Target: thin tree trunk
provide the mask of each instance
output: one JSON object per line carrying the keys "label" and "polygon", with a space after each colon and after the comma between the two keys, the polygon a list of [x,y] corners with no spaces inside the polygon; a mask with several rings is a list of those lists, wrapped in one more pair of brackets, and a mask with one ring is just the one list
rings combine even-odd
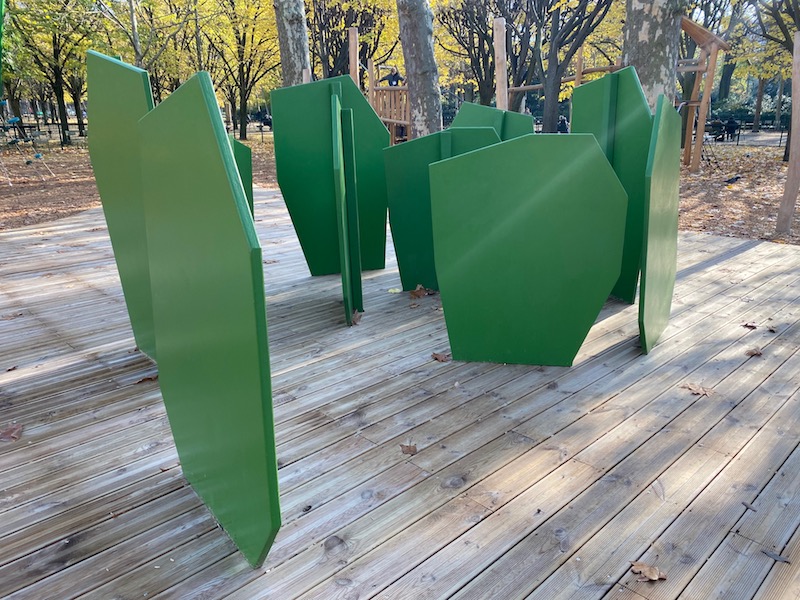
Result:
{"label": "thin tree trunk", "polygon": [[726,54],[722,69],[718,91],[718,96],[717,98],[720,102],[728,98],[730,94],[731,83],[733,74],[737,65],[733,58],[728,54]]}
{"label": "thin tree trunk", "polygon": [[247,140],[247,106],[248,98],[246,80],[245,66],[243,61],[240,61],[238,71],[239,105],[239,140]]}
{"label": "thin tree trunk", "polygon": [[82,112],[80,97],[75,95],[71,94],[71,97],[77,120],[79,136],[81,137],[85,137],[85,127]]}
{"label": "thin tree trunk", "polygon": [[60,130],[60,140],[63,145],[70,145],[71,143],[69,132],[69,126],[64,92],[65,84],[63,76],[59,68],[54,71],[53,91],[55,96],[60,123],[59,132]]}
{"label": "thin tree trunk", "polygon": [[[551,43],[548,53],[548,66],[544,76],[544,100],[542,124],[542,133],[554,133],[557,131],[559,112],[560,74],[558,67],[558,53],[559,49],[557,45]],[[551,19],[551,40],[557,36],[560,17],[560,10],[556,9],[553,13]]]}
{"label": "thin tree trunk", "polygon": [[753,132],[760,132],[760,125],[763,101],[764,91],[766,80],[763,78],[759,78],[754,112],[754,119],[752,129]]}
{"label": "thin tree trunk", "polygon": [[411,139],[442,130],[442,117],[441,100],[438,79],[438,70],[434,56],[433,37],[433,17],[428,0],[397,0],[399,27],[405,61],[411,120],[410,135]]}
{"label": "thin tree trunk", "polygon": [[783,96],[784,88],[785,81],[783,77],[779,75],[778,78],[778,87],[776,95],[775,110],[775,127],[779,130],[781,129],[782,107]]}
{"label": "thin tree trunk", "polygon": [[303,83],[303,69],[310,69],[310,63],[308,33],[305,14],[305,6],[303,0],[274,0],[283,82],[284,87]]}
{"label": "thin tree trunk", "polygon": [[654,110],[659,95],[663,93],[670,102],[674,99],[676,88],[676,72],[679,55],[680,30],[680,19],[687,5],[687,0],[626,0],[626,19],[624,29],[624,42],[623,63],[635,67],[651,110]]}

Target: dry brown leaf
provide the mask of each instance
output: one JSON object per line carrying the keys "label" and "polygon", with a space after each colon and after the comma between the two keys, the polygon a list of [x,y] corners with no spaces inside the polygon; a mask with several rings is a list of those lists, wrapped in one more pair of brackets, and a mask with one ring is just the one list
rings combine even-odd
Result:
{"label": "dry brown leaf", "polygon": [[352,325],[357,325],[360,323],[363,313],[360,312],[356,310],[353,313],[351,321]]}
{"label": "dry brown leaf", "polygon": [[401,452],[406,455],[414,455],[417,453],[417,449],[416,445],[412,444],[400,444]]}
{"label": "dry brown leaf", "polygon": [[449,353],[437,353],[432,353],[432,357],[435,361],[444,363],[452,360],[452,355]]}
{"label": "dry brown leaf", "polygon": [[0,431],[0,441],[11,442],[19,440],[21,436],[23,429],[23,424],[18,424],[12,423]]}
{"label": "dry brown leaf", "polygon": [[437,291],[430,289],[426,288],[420,284],[418,284],[415,289],[409,292],[411,299],[418,299],[430,295],[435,295]]}
{"label": "dry brown leaf", "polygon": [[693,395],[704,396],[710,396],[714,394],[713,390],[700,385],[698,384],[691,383],[680,386],[690,391]]}
{"label": "dry brown leaf", "polygon": [[762,549],[762,552],[774,560],[778,562],[786,563],[787,564],[791,564],[790,560],[776,553],[769,550]]}
{"label": "dry brown leaf", "polygon": [[413,308],[418,308],[420,305],[417,303],[411,303],[410,306],[410,308],[415,309]]}
{"label": "dry brown leaf", "polygon": [[742,323],[742,327],[752,330],[757,329],[758,326],[755,323],[751,322],[747,322],[743,324]]}
{"label": "dry brown leaf", "polygon": [[139,384],[144,382],[153,381],[157,381],[158,379],[158,374],[155,374],[157,375],[148,376],[141,379],[135,382],[135,384]]}
{"label": "dry brown leaf", "polygon": [[753,348],[746,351],[746,356],[753,357],[758,356],[762,356],[762,351],[758,348]]}
{"label": "dry brown leaf", "polygon": [[665,580],[667,579],[667,575],[656,567],[640,561],[631,561],[631,571],[635,574],[640,574],[641,576],[636,580],[641,582],[648,581],[656,581],[661,579]]}

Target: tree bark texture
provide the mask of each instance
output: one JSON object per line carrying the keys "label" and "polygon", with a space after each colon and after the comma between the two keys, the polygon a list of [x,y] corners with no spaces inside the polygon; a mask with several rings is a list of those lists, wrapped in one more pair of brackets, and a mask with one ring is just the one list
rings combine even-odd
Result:
{"label": "tree bark texture", "polygon": [[438,70],[434,55],[433,36],[433,17],[428,0],[397,0],[398,16],[401,42],[405,61],[411,121],[410,134],[411,139],[442,130],[442,120],[441,97],[438,82]]}
{"label": "tree bark texture", "polygon": [[274,0],[283,82],[284,86],[298,85],[303,82],[302,74],[304,69],[310,69],[309,43],[304,4],[302,0]]}
{"label": "tree bark texture", "polygon": [[778,82],[778,87],[776,95],[775,106],[775,117],[774,126],[780,130],[781,128],[782,110],[782,106],[784,89],[785,81],[783,77],[779,75]]}
{"label": "tree bark texture", "polygon": [[759,78],[758,83],[757,92],[754,110],[754,117],[752,129],[753,132],[760,132],[760,125],[765,85],[767,80],[763,78]]}
{"label": "tree bark texture", "polygon": [[626,0],[627,15],[624,30],[624,42],[623,63],[635,67],[651,110],[654,110],[658,96],[663,93],[670,102],[674,99],[676,90],[676,74],[681,30],[680,19],[687,5],[686,0]]}

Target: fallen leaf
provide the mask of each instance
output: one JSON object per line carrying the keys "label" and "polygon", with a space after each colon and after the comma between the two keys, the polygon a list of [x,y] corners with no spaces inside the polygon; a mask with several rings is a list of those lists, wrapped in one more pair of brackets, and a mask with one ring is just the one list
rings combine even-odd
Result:
{"label": "fallen leaf", "polygon": [[714,394],[714,392],[712,389],[704,387],[698,384],[690,383],[682,386],[681,387],[690,391],[693,395],[704,396],[710,396]]}
{"label": "fallen leaf", "polygon": [[774,560],[778,562],[786,563],[787,564],[791,564],[789,560],[786,558],[769,550],[762,549],[762,552]]}
{"label": "fallen leaf", "polygon": [[449,353],[437,353],[432,353],[432,357],[435,361],[444,363],[452,360],[452,355]]}
{"label": "fallen leaf", "polygon": [[23,424],[15,424],[11,423],[5,428],[0,431],[0,441],[11,442],[19,440],[21,436],[23,429]]}
{"label": "fallen leaf", "polygon": [[418,299],[430,295],[435,295],[437,291],[430,289],[426,288],[420,284],[418,284],[415,289],[409,292],[412,299]]}
{"label": "fallen leaf", "polygon": [[754,511],[752,512],[757,512],[757,509],[751,504],[747,502],[743,501],[742,504],[748,509]]}
{"label": "fallen leaf", "polygon": [[398,288],[390,288],[389,290],[388,288],[388,293],[393,294],[397,294],[402,292],[402,289]]}
{"label": "fallen leaf", "polygon": [[23,316],[23,313],[19,312],[21,313],[12,313],[14,314],[0,316],[0,320],[10,320]]}
{"label": "fallen leaf", "polygon": [[658,498],[662,501],[665,501],[665,489],[663,484],[660,479],[656,479],[651,485]]}
{"label": "fallen leaf", "polygon": [[6,372],[10,372],[15,370],[19,367],[17,366],[13,366],[6,369]]}
{"label": "fallen leaf", "polygon": [[772,333],[777,333],[777,329],[773,326],[769,326],[768,329],[769,332]]}
{"label": "fallen leaf", "polygon": [[400,444],[401,451],[403,454],[410,455],[414,456],[417,452],[417,448],[416,445],[412,444]]}
{"label": "fallen leaf", "polygon": [[758,327],[755,323],[751,322],[747,322],[743,324],[742,323],[742,327],[752,330],[756,329]]}
{"label": "fallen leaf", "polygon": [[420,305],[417,303],[411,303],[410,306],[410,308],[415,309],[413,308],[418,308]]}
{"label": "fallen leaf", "polygon": [[761,356],[763,355],[762,351],[758,348],[753,348],[746,351],[746,355],[750,357]]}
{"label": "fallen leaf", "polygon": [[353,313],[351,321],[352,325],[357,325],[360,323],[363,313],[356,310]]}
{"label": "fallen leaf", "polygon": [[667,578],[666,574],[654,566],[640,561],[631,561],[631,571],[635,574],[640,574],[641,576],[636,580],[641,582],[648,581],[656,581],[661,579],[666,580]]}
{"label": "fallen leaf", "polygon": [[158,374],[155,374],[157,375],[148,376],[141,379],[135,382],[135,384],[139,384],[144,382],[153,381],[157,381],[158,379]]}

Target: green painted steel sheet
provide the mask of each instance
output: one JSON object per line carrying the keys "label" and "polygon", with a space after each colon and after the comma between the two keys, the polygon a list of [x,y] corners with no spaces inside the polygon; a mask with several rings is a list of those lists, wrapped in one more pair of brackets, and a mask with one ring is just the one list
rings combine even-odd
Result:
{"label": "green painted steel sheet", "polygon": [[196,74],[140,121],[141,161],[159,369],[159,381],[181,464],[188,480],[251,565],[261,565],[280,526],[280,517],[261,250],[208,73]]}
{"label": "green painted steel sheet", "polygon": [[349,266],[351,277],[351,292],[354,310],[364,312],[362,283],[361,278],[362,271],[361,264],[361,248],[357,193],[358,187],[356,169],[356,152],[354,130],[354,119],[352,109],[343,109],[341,113],[342,147],[342,155],[344,162],[345,190],[345,203],[347,238],[347,251],[349,258]]}
{"label": "green painted steel sheet", "polygon": [[502,141],[506,141],[523,135],[532,134],[535,130],[535,124],[532,116],[473,103],[463,103],[449,128],[476,127],[493,127]]}
{"label": "green painted steel sheet", "polygon": [[156,353],[149,264],[142,189],[137,121],[154,108],[147,72],[96,52],[88,51],[87,58],[88,100],[90,105],[92,134],[89,138],[89,150],[94,173],[104,212],[136,344],[142,352],[155,359]]}
{"label": "green painted steel sheet", "polygon": [[[432,216],[436,268],[453,357],[459,360],[570,366],[619,275],[627,201],[625,191],[592,135],[527,135],[430,165]],[[580,176],[575,176],[575,164],[580,164]]]}
{"label": "green painted steel sheet", "polygon": [[344,76],[275,90],[271,94],[274,123],[274,136],[278,181],[312,275],[339,274],[340,268],[335,201],[335,193],[333,188],[330,97],[333,86],[341,86],[341,107],[352,109],[355,141],[356,172],[362,267],[366,270],[382,269],[385,265],[387,203],[382,151],[390,142],[389,133],[349,76]]}
{"label": "green painted steel sheet", "polygon": [[412,291],[418,284],[430,289],[439,290],[435,269],[431,210],[429,164],[497,143],[501,141],[495,129],[490,127],[470,128],[452,128],[384,149],[390,222],[403,289]]}
{"label": "green painted steel sheet", "polygon": [[676,275],[679,198],[681,125],[681,118],[664,96],[659,96],[646,169],[646,188],[644,244],[639,312],[640,339],[644,353],[650,352],[668,324]]}
{"label": "green painted steel sheet", "polygon": [[634,303],[641,266],[644,221],[645,183],[644,176],[652,128],[653,118],[634,68],[629,67],[576,88],[573,97],[573,116],[572,131],[576,133],[593,133],[609,158],[618,177],[625,188],[629,199],[623,255],[620,277],[611,294],[629,303]]}
{"label": "green painted steel sheet", "polygon": [[252,171],[252,152],[250,147],[236,139],[233,135],[229,135],[229,139],[238,171],[246,196],[251,215],[254,216],[253,176]]}

